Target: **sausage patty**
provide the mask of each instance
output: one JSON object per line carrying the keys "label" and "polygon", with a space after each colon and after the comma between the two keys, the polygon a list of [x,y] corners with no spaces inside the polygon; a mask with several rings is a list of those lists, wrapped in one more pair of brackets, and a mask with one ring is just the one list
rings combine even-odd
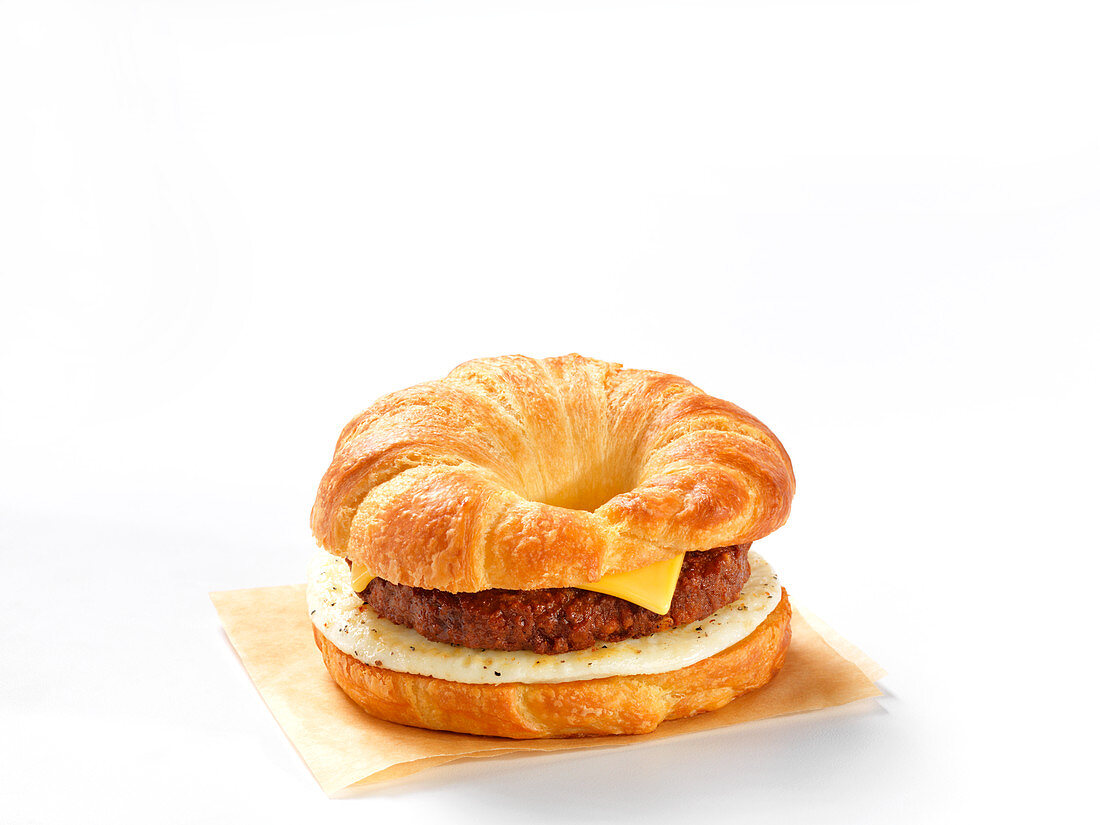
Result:
{"label": "sausage patty", "polygon": [[358,595],[380,615],[393,622],[413,629],[428,639],[473,648],[509,651],[530,650],[541,653],[559,653],[590,648],[596,644],[640,637],[702,619],[736,599],[749,575],[748,543],[686,554],[669,612],[663,616],[616,597],[575,588],[555,588],[536,590],[493,589],[475,592],[453,593],[402,585],[375,578]]}

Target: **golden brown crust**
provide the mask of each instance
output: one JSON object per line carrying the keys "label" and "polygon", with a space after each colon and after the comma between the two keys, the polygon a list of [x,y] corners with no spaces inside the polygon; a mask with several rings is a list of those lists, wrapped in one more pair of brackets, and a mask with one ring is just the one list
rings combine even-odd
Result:
{"label": "golden brown crust", "polygon": [[569,586],[649,564],[682,552],[750,542],[770,533],[786,521],[795,484],[790,461],[780,442],[762,423],[735,405],[708,395],[682,378],[572,355],[538,360],[516,355],[462,363],[445,378],[385,396],[345,427],[319,488],[312,515],[313,532],[323,548],[360,563],[387,581],[455,592],[494,588],[529,589]]}
{"label": "golden brown crust", "polygon": [[388,721],[424,728],[521,739],[649,733],[663,721],[690,716],[723,707],[733,699],[770,681],[782,666],[791,636],[791,611],[785,590],[780,603],[754,632],[737,644],[694,665],[660,674],[627,676],[552,684],[509,683],[497,685],[461,683],[370,666],[340,651],[315,628],[314,636],[330,674],[350,698],[372,715]]}

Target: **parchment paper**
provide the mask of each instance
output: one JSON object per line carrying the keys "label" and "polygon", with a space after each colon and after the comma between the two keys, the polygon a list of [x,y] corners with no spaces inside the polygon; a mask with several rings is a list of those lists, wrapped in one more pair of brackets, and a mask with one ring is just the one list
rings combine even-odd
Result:
{"label": "parchment paper", "polygon": [[517,752],[624,746],[691,732],[710,730],[748,721],[824,708],[882,694],[873,683],[884,675],[882,668],[811,613],[794,610],[792,640],[784,668],[771,683],[717,711],[662,724],[655,732],[637,736],[525,741],[422,730],[374,719],[359,708],[331,680],[313,640],[303,584],[210,593],[211,597],[229,639],[265,702],[325,792],[331,795],[347,786],[390,780],[457,759],[503,755]]}

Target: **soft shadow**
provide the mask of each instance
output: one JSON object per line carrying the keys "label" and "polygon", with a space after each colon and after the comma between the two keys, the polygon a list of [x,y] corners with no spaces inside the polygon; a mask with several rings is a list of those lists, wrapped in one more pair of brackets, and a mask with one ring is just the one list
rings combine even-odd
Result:
{"label": "soft shadow", "polygon": [[714,801],[716,791],[737,801],[739,817],[758,809],[762,816],[775,805],[777,788],[789,803],[803,796],[808,805],[818,793],[836,794],[857,778],[886,788],[885,778],[901,775],[906,752],[899,729],[889,724],[889,712],[872,698],[837,708],[766,720],[655,742],[551,753],[529,753],[456,762],[397,780],[347,788],[337,798],[401,798],[410,794],[459,792],[498,813],[511,811],[521,817],[536,809],[548,819],[577,820],[682,814],[696,797]]}

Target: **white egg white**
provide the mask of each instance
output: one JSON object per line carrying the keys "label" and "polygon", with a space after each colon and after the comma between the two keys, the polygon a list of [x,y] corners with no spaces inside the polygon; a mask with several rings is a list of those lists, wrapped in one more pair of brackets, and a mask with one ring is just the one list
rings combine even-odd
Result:
{"label": "white egg white", "polygon": [[352,591],[349,567],[344,560],[321,550],[310,565],[307,598],[312,621],[319,631],[341,651],[363,662],[401,672],[425,675],[456,682],[487,684],[512,682],[549,683],[602,678],[611,676],[661,673],[692,665],[727,648],[747,637],[781,601],[781,588],[773,568],[755,552],[749,551],[751,574],[738,600],[695,622],[641,638],[597,645],[593,648],[561,654],[473,649],[429,640],[413,630],[383,619]]}

